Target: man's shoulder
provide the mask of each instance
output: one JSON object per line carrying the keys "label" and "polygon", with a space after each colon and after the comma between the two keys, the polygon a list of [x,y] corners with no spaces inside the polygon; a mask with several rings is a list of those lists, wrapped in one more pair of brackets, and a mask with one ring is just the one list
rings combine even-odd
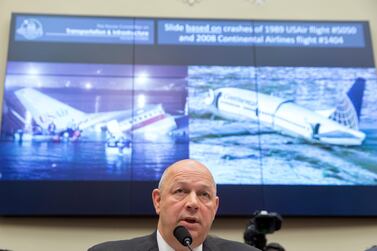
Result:
{"label": "man's shoulder", "polygon": [[205,245],[211,250],[220,250],[249,251],[258,251],[260,250],[256,248],[246,244],[239,242],[229,240],[218,237],[212,236],[208,236],[205,242]]}
{"label": "man's shoulder", "polygon": [[127,249],[128,250],[158,250],[157,247],[157,242],[155,238],[152,233],[152,235],[142,236],[127,240],[110,241],[101,243],[94,246],[88,249],[88,251],[119,251]]}

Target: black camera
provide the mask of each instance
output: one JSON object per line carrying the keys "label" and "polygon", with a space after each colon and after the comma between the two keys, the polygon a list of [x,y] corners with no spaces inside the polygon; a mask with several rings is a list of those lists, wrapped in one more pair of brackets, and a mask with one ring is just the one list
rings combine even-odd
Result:
{"label": "black camera", "polygon": [[251,219],[250,218],[251,224],[255,224],[255,230],[257,233],[264,234],[270,234],[280,229],[282,224],[282,217],[278,214],[273,212],[269,213],[266,211],[257,211]]}
{"label": "black camera", "polygon": [[270,245],[266,245],[267,241],[265,234],[270,234],[280,229],[282,225],[282,218],[279,214],[275,213],[270,213],[266,211],[262,210],[263,211],[256,211],[252,217],[249,221],[244,233],[244,240],[247,244],[258,248],[265,251],[270,250],[275,250],[282,251],[285,249],[279,245],[279,249],[270,249]]}

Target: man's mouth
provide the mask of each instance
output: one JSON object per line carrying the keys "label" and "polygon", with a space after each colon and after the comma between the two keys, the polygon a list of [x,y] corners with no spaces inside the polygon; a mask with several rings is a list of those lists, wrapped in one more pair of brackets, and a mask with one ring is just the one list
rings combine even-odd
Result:
{"label": "man's mouth", "polygon": [[193,217],[188,217],[184,218],[181,220],[187,223],[192,224],[199,223],[198,219],[197,219]]}
{"label": "man's mouth", "polygon": [[185,219],[186,222],[191,223],[196,223],[196,220],[194,219]]}

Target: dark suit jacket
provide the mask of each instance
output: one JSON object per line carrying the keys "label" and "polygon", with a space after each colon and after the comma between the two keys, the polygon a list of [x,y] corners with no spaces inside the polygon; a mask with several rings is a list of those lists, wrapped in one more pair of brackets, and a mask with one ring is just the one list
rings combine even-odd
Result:
{"label": "dark suit jacket", "polygon": [[[155,231],[153,234],[128,240],[112,241],[102,243],[92,247],[87,251],[158,251],[158,247],[156,233]],[[203,251],[258,251],[258,249],[242,243],[223,239],[216,237],[208,236],[203,244]]]}

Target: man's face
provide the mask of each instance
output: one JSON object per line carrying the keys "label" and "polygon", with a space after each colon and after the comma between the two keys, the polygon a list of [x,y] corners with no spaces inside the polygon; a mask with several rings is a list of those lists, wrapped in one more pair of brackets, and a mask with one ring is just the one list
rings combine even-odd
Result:
{"label": "man's face", "polygon": [[169,244],[174,246],[178,243],[173,236],[173,231],[176,226],[181,225],[187,228],[191,234],[193,239],[193,247],[200,245],[206,237],[213,221],[218,207],[219,200],[216,194],[216,188],[212,177],[208,170],[197,162],[189,160],[181,163],[170,168],[165,177],[160,189],[155,189],[152,194],[154,205],[159,218],[158,229],[164,238]]}

